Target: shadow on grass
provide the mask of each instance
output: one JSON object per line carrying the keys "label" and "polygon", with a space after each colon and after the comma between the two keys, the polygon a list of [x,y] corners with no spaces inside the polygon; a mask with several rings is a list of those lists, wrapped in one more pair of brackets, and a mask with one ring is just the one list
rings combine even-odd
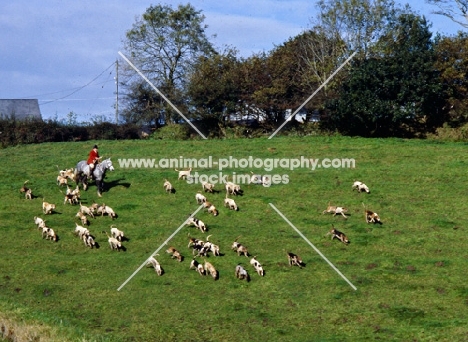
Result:
{"label": "shadow on grass", "polygon": [[115,187],[122,186],[126,188],[128,188],[132,185],[130,183],[126,182],[120,182],[126,179],[124,178],[120,178],[122,179],[117,179],[109,182],[105,182],[104,186],[106,191],[110,190],[110,189]]}
{"label": "shadow on grass", "polygon": [[[127,182],[121,182],[125,180],[125,178],[121,178],[108,182],[104,181],[104,191],[102,192],[107,192],[112,188],[121,186],[128,189],[131,185],[131,183]],[[96,183],[93,181],[94,182],[90,182],[88,186],[88,190],[92,187],[96,187]]]}

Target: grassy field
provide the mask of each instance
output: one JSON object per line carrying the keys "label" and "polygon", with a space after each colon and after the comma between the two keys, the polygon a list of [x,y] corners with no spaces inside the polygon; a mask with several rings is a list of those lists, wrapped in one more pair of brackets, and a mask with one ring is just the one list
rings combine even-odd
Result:
{"label": "grassy field", "polygon": [[[1,150],[0,221],[2,256],[0,260],[0,326],[25,340],[48,341],[304,341],[468,341],[468,287],[465,274],[468,264],[466,241],[468,210],[466,179],[468,162],[466,156],[467,145],[416,140],[325,137],[296,138],[276,137],[271,139],[190,141],[99,141],[100,153],[114,161],[115,171],[106,175],[107,192],[99,199],[94,185],[81,195],[83,204],[106,202],[119,216],[114,222],[107,216],[92,219],[89,228],[101,248],[89,249],[73,234],[78,206],[65,205],[56,183],[57,169],[71,167],[86,156],[94,142],[29,145]],[[161,249],[157,258],[166,272],[159,278],[150,267],[144,267],[121,290],[116,291],[135,271],[198,207],[194,196],[201,186],[177,180],[177,173],[171,168],[122,168],[117,161],[122,158],[180,158],[260,158],[354,158],[355,168],[286,169],[279,166],[270,172],[250,167],[225,168],[224,174],[258,173],[287,176],[288,183],[264,187],[257,185],[242,185],[244,196],[235,198],[240,210],[236,213],[223,207],[224,192],[206,196],[219,208],[220,216],[214,217],[201,210],[196,216],[207,224],[209,231],[205,234],[186,226],[168,243],[181,251],[185,258],[180,264]],[[192,253],[188,246],[188,235],[203,239],[211,233],[210,241],[220,245],[222,256],[206,258],[219,270],[219,280],[200,276],[189,268]],[[265,277],[260,278],[249,264],[249,258],[239,256],[229,248],[237,236],[266,269]],[[272,208],[270,202],[357,287],[356,291],[329,266]],[[125,251],[112,251],[103,232],[112,224],[124,231],[129,240],[124,242]],[[33,222],[33,216],[41,216],[57,233],[60,239],[56,242],[44,240]],[[348,219],[321,213],[329,202],[349,208]],[[362,202],[380,215],[384,225],[366,224],[363,213]],[[286,250],[299,254],[307,265],[302,269],[287,266]],[[333,226],[347,235],[352,243],[346,245],[325,235]],[[234,269],[240,262],[251,274],[250,283],[234,278]],[[352,192],[353,180],[361,180],[371,188],[371,194]],[[26,179],[36,198],[30,201],[20,195],[19,190]],[[58,205],[54,214],[45,216],[41,207],[43,198]],[[167,177],[176,187],[176,194],[165,194],[162,184]],[[215,165],[194,170],[207,175],[220,173]]]}

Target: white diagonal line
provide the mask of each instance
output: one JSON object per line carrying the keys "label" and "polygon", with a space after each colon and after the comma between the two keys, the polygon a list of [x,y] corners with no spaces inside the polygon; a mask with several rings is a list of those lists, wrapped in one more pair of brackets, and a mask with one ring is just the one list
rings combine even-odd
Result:
{"label": "white diagonal line", "polygon": [[182,223],[171,236],[164,241],[158,248],[158,249],[151,254],[140,266],[121,286],[116,290],[119,291],[137,274],[147,263],[149,259],[159,252],[159,250],[169,242],[185,225],[190,218],[193,218],[196,213],[203,208],[203,203],[195,212],[191,214],[189,218]]}
{"label": "white diagonal line", "polygon": [[187,123],[192,126],[193,129],[198,132],[198,133],[203,139],[207,139],[206,136],[201,133],[196,126],[191,123],[175,105],[157,88],[140,70],[130,62],[130,60],[119,51],[119,55],[141,76],[162,98],[181,116],[182,116]]}
{"label": "white diagonal line", "polygon": [[357,52],[356,50],[350,57],[337,68],[317,90],[299,107],[296,111],[286,118],[282,125],[267,139],[269,139],[273,138],[277,133],[280,130],[284,127],[289,120],[293,117],[311,100],[328,82],[346,65],[354,56]]}
{"label": "white diagonal line", "polygon": [[340,276],[355,290],[357,290],[357,288],[339,271],[322,253],[304,236],[287,218],[271,203],[268,204],[288,223],[305,241],[323,258]]}

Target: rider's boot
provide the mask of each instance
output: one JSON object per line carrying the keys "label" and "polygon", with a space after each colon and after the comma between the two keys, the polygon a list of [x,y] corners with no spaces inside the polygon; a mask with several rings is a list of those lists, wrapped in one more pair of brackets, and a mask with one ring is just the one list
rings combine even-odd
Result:
{"label": "rider's boot", "polygon": [[94,179],[93,173],[94,169],[94,168],[89,167],[89,173],[88,178],[93,181]]}

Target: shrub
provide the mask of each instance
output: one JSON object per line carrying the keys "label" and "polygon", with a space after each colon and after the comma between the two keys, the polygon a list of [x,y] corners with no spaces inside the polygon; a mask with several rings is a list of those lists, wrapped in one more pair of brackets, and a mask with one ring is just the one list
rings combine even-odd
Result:
{"label": "shrub", "polygon": [[453,142],[462,141],[468,141],[468,123],[462,126],[458,127],[451,127],[446,123],[441,127],[437,128],[435,134],[428,135],[428,138],[436,140],[447,141],[455,141]]}
{"label": "shrub", "polygon": [[156,130],[153,136],[154,139],[158,139],[181,140],[185,140],[189,139],[190,136],[190,132],[187,125],[183,124],[170,124]]}

